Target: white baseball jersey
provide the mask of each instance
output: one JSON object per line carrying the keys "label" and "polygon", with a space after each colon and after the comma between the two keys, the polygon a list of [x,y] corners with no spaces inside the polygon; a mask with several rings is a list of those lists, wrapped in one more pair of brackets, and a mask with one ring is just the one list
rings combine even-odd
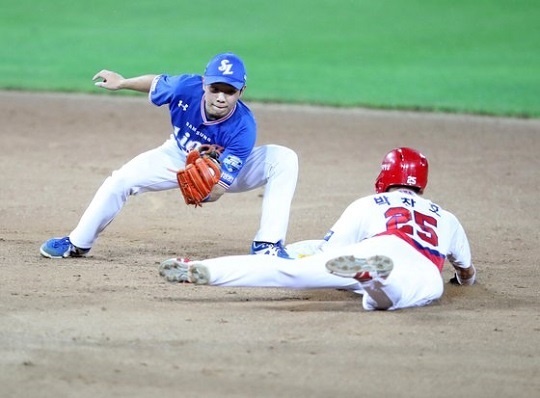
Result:
{"label": "white baseball jersey", "polygon": [[410,246],[430,260],[441,271],[446,257],[453,264],[465,268],[471,266],[471,256],[469,244],[464,229],[456,217],[436,204],[406,189],[401,189],[395,191],[373,195],[361,198],[350,204],[324,238],[325,242],[321,247],[322,251],[350,245],[378,235],[394,235],[407,242]]}
{"label": "white baseball jersey", "polygon": [[443,290],[441,271],[446,258],[452,263],[464,268],[472,265],[469,245],[465,232],[456,217],[439,206],[409,190],[403,189],[387,193],[372,195],[357,200],[350,204],[322,241],[303,241],[287,246],[291,253],[298,249],[298,260],[287,260],[270,256],[229,256],[200,261],[210,272],[210,285],[245,287],[284,287],[298,289],[332,288],[352,290],[363,294],[363,307],[367,310],[377,309],[377,304],[370,295],[370,286],[358,282],[352,278],[343,278],[327,273],[325,266],[327,261],[337,256],[350,255],[365,258],[376,255],[383,255],[392,258],[394,267],[387,279],[378,286],[393,302],[389,310],[426,305],[441,297]]}

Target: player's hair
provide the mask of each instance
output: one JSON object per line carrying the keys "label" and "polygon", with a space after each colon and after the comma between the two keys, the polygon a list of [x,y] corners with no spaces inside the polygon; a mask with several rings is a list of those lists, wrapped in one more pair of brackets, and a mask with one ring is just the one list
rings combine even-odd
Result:
{"label": "player's hair", "polygon": [[403,187],[414,188],[418,193],[422,194],[428,182],[428,162],[426,157],[421,153],[414,149],[406,147],[401,147],[391,150],[384,158],[381,165],[381,171],[375,182],[375,189],[377,193],[387,192],[391,187]]}

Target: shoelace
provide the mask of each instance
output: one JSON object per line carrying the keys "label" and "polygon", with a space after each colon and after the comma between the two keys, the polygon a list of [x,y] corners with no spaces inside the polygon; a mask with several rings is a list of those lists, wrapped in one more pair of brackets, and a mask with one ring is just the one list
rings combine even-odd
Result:
{"label": "shoelace", "polygon": [[71,241],[70,243],[69,238],[65,237],[67,238],[64,238],[54,242],[53,245],[54,249],[55,248],[61,247],[66,245],[71,246]]}

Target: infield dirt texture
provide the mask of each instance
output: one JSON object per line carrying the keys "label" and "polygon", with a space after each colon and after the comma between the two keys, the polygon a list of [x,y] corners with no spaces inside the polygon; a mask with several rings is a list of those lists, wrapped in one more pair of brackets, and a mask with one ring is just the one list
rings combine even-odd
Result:
{"label": "infield dirt texture", "polygon": [[[432,162],[426,196],[458,215],[469,235],[479,283],[470,289],[446,285],[443,299],[430,307],[392,312],[363,312],[358,295],[344,291],[222,288],[169,284],[156,272],[160,260],[179,255],[196,259],[231,254],[246,253],[259,222],[262,191],[225,196],[219,202],[196,209],[185,206],[178,190],[133,197],[98,241],[88,259],[51,260],[39,257],[39,245],[49,237],[66,235],[74,227],[100,184],[111,172],[142,151],[159,146],[170,134],[167,110],[155,108],[140,98],[0,92],[0,221],[0,397],[323,397],[534,397],[540,395],[539,198],[540,121],[452,115],[251,104],[260,126],[259,144],[272,142],[289,146],[300,155],[300,177],[292,209],[288,242],[322,237],[348,203],[371,192],[382,156],[392,147],[408,145],[422,150]],[[443,275],[447,282],[451,274],[447,264]]]}

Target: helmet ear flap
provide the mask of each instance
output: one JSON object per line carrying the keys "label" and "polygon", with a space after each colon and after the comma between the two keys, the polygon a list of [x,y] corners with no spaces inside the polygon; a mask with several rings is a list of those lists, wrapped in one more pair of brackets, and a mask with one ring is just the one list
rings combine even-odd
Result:
{"label": "helmet ear flap", "polygon": [[400,147],[389,152],[385,157],[381,165],[381,171],[375,183],[375,192],[380,193],[387,192],[391,187],[396,186],[412,187],[417,189],[422,194],[427,184],[428,174],[428,162],[426,157],[421,153],[414,149],[406,147]]}
{"label": "helmet ear flap", "polygon": [[387,188],[385,182],[385,175],[384,171],[381,170],[381,171],[378,176],[375,183],[375,192],[379,194],[379,193],[383,193],[386,192]]}

